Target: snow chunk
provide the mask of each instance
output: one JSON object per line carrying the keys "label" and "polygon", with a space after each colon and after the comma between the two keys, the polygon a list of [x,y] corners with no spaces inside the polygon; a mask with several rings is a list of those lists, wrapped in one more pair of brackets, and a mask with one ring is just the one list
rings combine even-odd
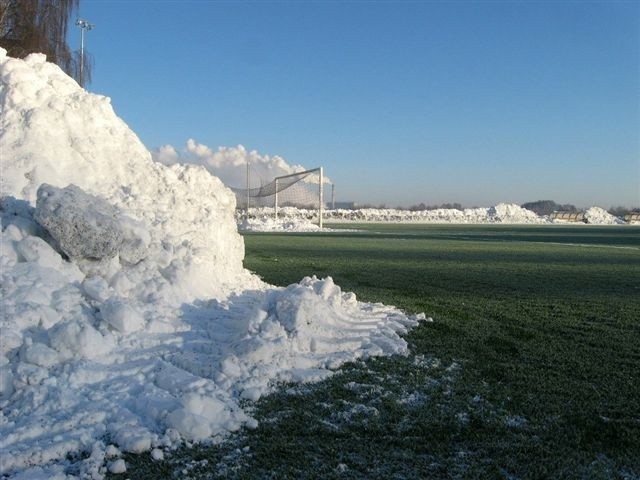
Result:
{"label": "snow chunk", "polygon": [[92,326],[86,322],[75,320],[56,325],[48,331],[49,342],[52,348],[59,352],[64,359],[79,358],[96,358],[109,352],[114,347],[114,342],[112,338],[108,336],[104,336]]}
{"label": "snow chunk", "polygon": [[134,332],[143,329],[145,325],[143,316],[123,299],[119,298],[111,298],[102,304],[100,309],[103,319],[119,332],[125,333]]}
{"label": "snow chunk", "polygon": [[111,444],[110,446],[109,444],[105,450],[105,457],[108,458],[118,457],[122,455],[120,451],[115,445]]}
{"label": "snow chunk", "polygon": [[108,464],[108,469],[110,473],[115,474],[121,474],[126,472],[126,465],[124,460],[123,459],[119,459],[114,461],[113,461]]}
{"label": "snow chunk", "polygon": [[109,298],[111,292],[110,291],[109,286],[105,279],[99,276],[87,277],[82,283],[82,287],[84,291],[90,298],[99,302],[103,302]]}
{"label": "snow chunk", "polygon": [[123,240],[123,234],[115,218],[117,211],[103,199],[87,194],[75,185],[70,185],[63,189],[44,184],[38,189],[38,196],[34,218],[48,231],[57,242],[63,252],[71,258],[83,257],[96,259],[111,258],[116,255]]}
{"label": "snow chunk", "polygon": [[164,459],[164,453],[161,449],[157,448],[154,448],[150,453],[153,460],[158,461],[160,461]]}
{"label": "snow chunk", "polygon": [[56,351],[41,343],[34,343],[34,344],[26,348],[23,355],[24,361],[33,364],[44,367],[51,367],[59,362],[59,357]]}
{"label": "snow chunk", "polygon": [[21,261],[34,262],[43,267],[47,267],[55,269],[62,269],[62,259],[58,253],[46,242],[41,238],[32,236],[28,236],[17,243],[16,248],[17,253],[19,253]]}
{"label": "snow chunk", "polygon": [[62,251],[71,258],[107,259],[115,257],[118,253],[121,260],[129,264],[136,264],[147,256],[150,239],[150,234],[143,224],[121,213],[113,206],[103,199],[86,193],[76,185],[70,185],[63,189],[44,184],[38,190],[38,199],[34,217],[53,237]]}

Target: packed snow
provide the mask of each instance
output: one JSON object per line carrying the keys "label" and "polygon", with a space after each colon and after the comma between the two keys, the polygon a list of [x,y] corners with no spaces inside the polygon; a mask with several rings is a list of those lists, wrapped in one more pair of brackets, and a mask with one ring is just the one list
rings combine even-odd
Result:
{"label": "packed snow", "polygon": [[309,277],[285,288],[271,287],[243,268],[244,243],[235,226],[235,195],[202,166],[155,163],[149,151],[114,112],[107,97],[88,93],[40,54],[13,60],[0,48],[0,152],[2,156],[0,264],[2,268],[0,323],[0,475],[14,479],[101,478],[108,473],[127,472],[121,452],[146,452],[154,458],[162,458],[164,450],[192,441],[220,441],[228,433],[257,423],[239,404],[242,399],[253,401],[272,390],[278,382],[304,382],[324,379],[344,362],[372,356],[407,353],[407,344],[400,335],[423,319],[422,315],[409,317],[394,307],[359,302],[352,293],[343,292],[330,278]]}

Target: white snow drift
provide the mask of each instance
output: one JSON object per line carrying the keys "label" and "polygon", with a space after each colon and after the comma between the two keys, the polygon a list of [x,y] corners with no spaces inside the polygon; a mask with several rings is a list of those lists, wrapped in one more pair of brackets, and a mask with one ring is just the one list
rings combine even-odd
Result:
{"label": "white snow drift", "polygon": [[[409,318],[393,307],[357,302],[353,294],[344,293],[329,279],[308,278],[286,288],[271,287],[243,269],[243,241],[236,231],[233,194],[201,166],[163,165],[152,161],[150,153],[113,111],[108,98],[87,93],[42,55],[32,55],[23,60],[11,59],[0,48],[0,152],[2,156],[0,265],[2,278],[0,314],[0,475],[21,479],[62,478],[71,473],[84,478],[101,478],[107,471],[124,472],[127,466],[116,458],[119,451],[142,452],[152,450],[154,458],[161,458],[161,450],[188,440],[220,439],[226,432],[257,425],[237,404],[240,399],[256,400],[280,381],[308,381],[324,378],[345,361],[368,356],[407,353],[407,344],[399,335],[423,317]],[[78,198],[96,199],[99,215],[87,208],[81,222],[100,223],[106,210],[123,234],[114,239],[116,248],[102,257],[75,249],[64,255],[34,215],[35,196],[43,183],[60,202],[57,207],[76,215]],[[56,189],[71,185],[81,196],[66,196]],[[135,256],[119,242],[136,241]]]}

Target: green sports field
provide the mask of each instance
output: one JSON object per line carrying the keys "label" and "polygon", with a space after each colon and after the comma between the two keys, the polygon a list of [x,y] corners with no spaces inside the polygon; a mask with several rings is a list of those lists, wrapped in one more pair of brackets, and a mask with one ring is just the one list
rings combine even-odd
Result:
{"label": "green sports field", "polygon": [[354,291],[360,300],[390,303],[410,312],[423,312],[434,321],[423,323],[408,335],[411,355],[349,364],[330,379],[319,384],[286,386],[258,402],[252,414],[261,422],[257,430],[240,432],[223,445],[180,450],[163,463],[134,461],[129,471],[130,478],[374,478],[378,479],[465,478],[640,478],[640,227],[532,226],[348,225],[360,231],[305,234],[247,234],[245,266],[273,284],[287,285],[307,275],[330,276],[346,291]]}

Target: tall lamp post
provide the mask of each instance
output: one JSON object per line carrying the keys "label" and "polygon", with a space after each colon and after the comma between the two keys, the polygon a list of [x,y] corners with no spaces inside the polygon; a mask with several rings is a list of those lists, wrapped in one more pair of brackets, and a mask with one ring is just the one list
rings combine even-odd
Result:
{"label": "tall lamp post", "polygon": [[84,36],[85,32],[90,30],[95,26],[86,20],[78,18],[76,21],[76,25],[81,29],[81,44],[80,79],[80,86],[84,88]]}

